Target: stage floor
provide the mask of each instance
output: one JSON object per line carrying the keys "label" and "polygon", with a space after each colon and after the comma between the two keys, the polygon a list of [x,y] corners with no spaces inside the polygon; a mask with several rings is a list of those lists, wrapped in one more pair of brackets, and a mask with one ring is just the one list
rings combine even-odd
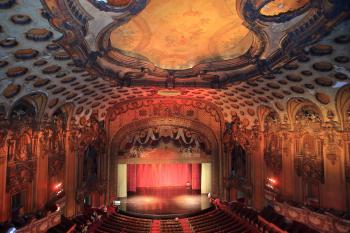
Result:
{"label": "stage floor", "polygon": [[136,193],[128,193],[128,198],[120,198],[121,204],[120,209],[127,212],[143,214],[156,215],[181,215],[195,213],[208,208],[211,207],[207,194],[201,194],[199,190],[195,190],[187,189],[184,187],[169,187],[163,188],[138,188]]}

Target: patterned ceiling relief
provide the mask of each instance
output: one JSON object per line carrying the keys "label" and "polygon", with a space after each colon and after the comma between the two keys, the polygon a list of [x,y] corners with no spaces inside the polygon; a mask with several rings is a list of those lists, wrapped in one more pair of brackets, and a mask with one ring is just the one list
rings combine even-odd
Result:
{"label": "patterned ceiling relief", "polygon": [[166,69],[185,69],[190,68],[200,63],[214,61],[231,59],[243,54],[249,49],[253,41],[253,36],[243,24],[244,21],[239,17],[237,13],[235,0],[197,0],[193,1],[181,0],[166,1],[162,0],[151,0],[144,10],[125,24],[113,30],[110,37],[111,47],[122,50],[123,53],[130,56],[148,60],[156,66]]}
{"label": "patterned ceiling relief", "polygon": [[[288,107],[292,102],[308,100],[318,106],[324,120],[345,121],[350,119],[345,95],[350,83],[350,33],[349,12],[345,6],[338,8],[331,4],[324,5],[320,2],[316,4],[297,7],[293,11],[298,15],[274,16],[272,21],[258,13],[262,6],[256,6],[249,1],[222,1],[219,6],[214,6],[209,9],[221,9],[228,5],[227,14],[236,15],[239,22],[238,27],[247,28],[242,40],[248,36],[253,38],[247,51],[235,58],[221,61],[211,61],[198,64],[189,69],[181,70],[162,69],[153,65],[143,54],[142,58],[129,56],[112,47],[111,35],[120,36],[117,32],[139,18],[151,6],[151,2],[132,1],[122,12],[102,11],[88,0],[68,0],[18,1],[14,2],[9,0],[0,5],[0,12],[3,19],[0,23],[0,119],[8,119],[14,115],[22,116],[13,109],[24,101],[32,105],[39,121],[49,118],[59,109],[68,106],[77,125],[85,125],[91,114],[96,114],[100,120],[108,118],[108,110],[118,105],[148,98],[181,98],[199,102],[204,101],[211,103],[221,110],[224,120],[228,121],[237,114],[240,118],[242,127],[254,127],[259,119],[259,106],[266,106],[276,111],[283,123],[289,122]],[[219,29],[220,33],[216,33],[215,43],[209,43],[210,51],[222,54],[229,50],[219,46],[220,38],[228,38],[234,35]],[[143,9],[135,15],[126,8],[132,4],[136,4]],[[191,1],[192,10],[200,13],[199,9],[210,8],[204,4],[200,7]],[[170,12],[167,1],[162,1],[164,12]],[[202,17],[189,15],[194,23],[201,21]],[[187,23],[173,18],[172,24],[176,26],[176,22]],[[342,112],[342,107],[348,110]]]}

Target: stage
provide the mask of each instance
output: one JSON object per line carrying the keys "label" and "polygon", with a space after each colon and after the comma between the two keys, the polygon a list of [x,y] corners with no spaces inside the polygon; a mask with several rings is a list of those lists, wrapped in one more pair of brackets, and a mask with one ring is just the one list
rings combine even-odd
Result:
{"label": "stage", "polygon": [[119,208],[122,211],[133,215],[158,216],[168,217],[183,216],[189,215],[203,211],[211,207],[207,194],[201,194],[200,190],[194,190],[184,187],[160,187],[158,188],[137,188],[137,192],[129,192],[127,198],[120,198],[121,204]]}

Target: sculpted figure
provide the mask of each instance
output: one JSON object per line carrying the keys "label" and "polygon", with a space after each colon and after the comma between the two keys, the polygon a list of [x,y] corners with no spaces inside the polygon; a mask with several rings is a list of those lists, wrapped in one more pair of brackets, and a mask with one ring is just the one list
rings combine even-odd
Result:
{"label": "sculpted figure", "polygon": [[16,146],[17,151],[16,156],[16,160],[23,161],[27,160],[29,158],[31,143],[31,139],[27,133],[25,133],[21,135]]}

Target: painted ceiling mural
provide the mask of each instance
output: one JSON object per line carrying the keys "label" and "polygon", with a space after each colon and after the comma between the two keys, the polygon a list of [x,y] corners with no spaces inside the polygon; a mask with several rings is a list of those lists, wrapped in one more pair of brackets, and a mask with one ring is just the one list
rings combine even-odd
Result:
{"label": "painted ceiling mural", "polygon": [[110,39],[112,47],[122,50],[126,54],[130,56],[139,57],[148,60],[159,67],[167,69],[184,69],[191,68],[197,64],[210,61],[231,59],[243,54],[250,48],[253,40],[253,36],[243,24],[243,20],[237,14],[235,0],[196,0],[192,1],[182,0],[153,0],[148,3],[144,10],[125,24],[112,31]]}
{"label": "painted ceiling mural", "polygon": [[[155,18],[173,20],[168,25],[178,26],[178,22],[190,31],[181,31],[188,49],[198,49],[190,47],[189,32],[194,29],[187,22],[198,24],[205,21],[201,15],[206,8],[212,20],[232,22],[237,18],[237,30],[245,33],[230,33],[219,24],[208,21],[210,31],[205,38],[209,39],[212,33],[217,35],[214,43],[197,45],[204,55],[195,57],[186,56],[187,60],[182,63],[185,67],[194,59],[193,63],[199,63],[206,59],[216,59],[215,54],[239,57],[223,61],[215,61],[198,65],[186,70],[170,70],[154,67],[143,61],[155,59],[152,55],[141,54],[142,50],[131,51],[133,56],[141,56],[142,60],[136,60],[130,55],[114,61],[110,56],[110,52],[116,50],[112,46],[113,36],[122,37],[122,33],[116,33],[137,22],[146,23],[151,28],[153,19],[145,19],[146,9],[157,10],[157,6],[151,6],[152,2],[136,1],[124,6],[114,5],[109,11],[104,11],[95,6],[90,0],[54,0],[30,1],[22,0],[2,0],[0,4],[0,12],[2,19],[0,25],[0,116],[5,119],[9,117],[15,104],[24,99],[36,102],[37,111],[50,118],[56,110],[68,104],[72,107],[77,123],[97,111],[99,119],[105,119],[108,110],[117,105],[144,98],[161,98],[171,96],[206,101],[214,104],[220,108],[226,121],[230,121],[233,114],[238,114],[246,126],[253,127],[259,116],[258,112],[259,106],[266,106],[276,111],[282,121],[288,119],[287,109],[288,104],[293,98],[306,99],[318,105],[325,119],[333,114],[333,120],[338,120],[336,103],[337,93],[350,84],[350,35],[349,10],[345,7],[339,8],[335,5],[325,4],[321,1],[313,5],[298,0],[298,5],[289,5],[283,12],[291,11],[287,18],[274,12],[268,20],[260,14],[258,10],[265,6],[257,1],[240,0],[234,1],[215,1],[221,6],[213,6],[214,1],[206,1],[209,5],[201,5],[199,0],[174,9],[180,12],[189,9],[189,15],[180,20],[160,14]],[[143,46],[145,52],[148,48],[144,42],[143,27],[132,26],[135,31],[135,43],[117,42],[126,46],[125,51]],[[171,51],[181,47],[182,36],[177,37],[175,31],[169,43],[181,44],[168,49]],[[148,30],[160,35],[158,39],[170,32],[161,22],[153,22],[159,26],[163,25],[164,34]],[[225,48],[233,36],[238,43],[230,43],[232,50]],[[255,44],[258,39],[260,41],[256,51],[252,51],[251,43]],[[230,16],[222,20],[223,15],[215,14],[219,10]],[[170,1],[163,1],[160,5],[169,8]],[[138,21],[138,16],[144,17],[144,22]],[[186,17],[194,17],[188,22]],[[164,57],[163,62],[171,61]],[[168,46],[164,43],[162,51]],[[196,12],[200,16],[191,16]]]}
{"label": "painted ceiling mural", "polygon": [[309,0],[296,0],[292,1],[286,0],[274,0],[272,1],[271,1],[262,8],[261,7],[260,13],[266,16],[274,16],[285,13],[292,12],[299,9],[303,7],[308,3],[311,1]]}

